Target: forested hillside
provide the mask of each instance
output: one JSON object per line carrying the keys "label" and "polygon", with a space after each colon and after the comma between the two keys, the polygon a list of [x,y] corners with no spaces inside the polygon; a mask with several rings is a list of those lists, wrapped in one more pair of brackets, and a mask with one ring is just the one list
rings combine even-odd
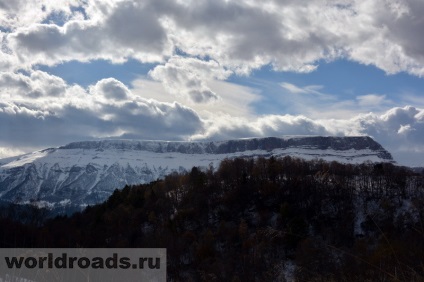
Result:
{"label": "forested hillside", "polygon": [[[59,217],[42,222],[44,214],[42,210],[20,211],[10,208],[4,210],[0,223],[0,247],[167,247],[169,281],[284,281],[288,279],[296,281],[424,281],[424,175],[389,163],[353,165],[343,165],[336,162],[308,161],[287,157],[281,159],[266,158],[224,160],[219,168],[203,171],[195,167],[189,173],[169,175],[163,180],[116,190],[106,202],[69,217]],[[29,217],[26,221],[22,213]]]}

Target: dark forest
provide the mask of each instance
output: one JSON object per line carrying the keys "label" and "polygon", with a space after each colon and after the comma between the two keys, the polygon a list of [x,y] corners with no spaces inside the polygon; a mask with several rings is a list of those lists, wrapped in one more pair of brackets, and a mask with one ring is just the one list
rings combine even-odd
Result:
{"label": "dark forest", "polygon": [[424,281],[424,175],[389,163],[350,165],[318,160],[308,161],[286,157],[280,159],[274,158],[240,159],[224,160],[218,168],[201,169],[194,167],[190,172],[170,175],[163,179],[144,185],[128,186],[115,192],[107,201],[69,216],[48,217],[48,211],[34,206],[24,209],[12,205],[3,209],[0,218],[0,244],[2,248],[25,247],[60,247],[67,248],[118,247],[167,248],[168,281],[284,281],[288,278],[298,281]]}

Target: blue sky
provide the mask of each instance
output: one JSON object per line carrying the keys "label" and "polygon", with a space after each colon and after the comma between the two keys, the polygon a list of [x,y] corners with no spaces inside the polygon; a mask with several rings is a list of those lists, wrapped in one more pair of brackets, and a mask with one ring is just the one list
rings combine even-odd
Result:
{"label": "blue sky", "polygon": [[[259,92],[262,99],[253,105],[257,114],[277,114],[286,113],[295,115],[303,113],[299,111],[292,111],[289,104],[284,102],[276,103],[276,97],[283,97],[286,90],[281,87],[281,83],[288,83],[301,88],[311,86],[317,86],[320,91],[336,97],[341,100],[355,99],[355,97],[372,94],[384,96],[395,104],[408,106],[408,100],[403,97],[407,94],[419,98],[424,88],[424,79],[404,72],[393,74],[388,74],[372,65],[366,65],[342,59],[334,61],[328,62],[318,62],[318,68],[310,73],[284,72],[274,71],[270,65],[266,65],[254,71],[248,75],[241,75],[233,74],[226,81],[251,88]],[[67,62],[52,66],[37,66],[38,69],[62,78],[69,84],[76,84],[87,87],[103,79],[113,77],[125,84],[128,88],[132,88],[132,82],[141,77],[148,78],[148,73],[159,64],[150,63],[146,64],[129,58],[125,63],[113,64],[104,60],[97,60],[87,63],[75,61]],[[424,106],[424,100],[419,106]]]}
{"label": "blue sky", "polygon": [[417,36],[424,28],[424,3],[420,0],[322,0],[314,1],[266,0],[259,2],[245,0],[229,1],[220,0],[178,1],[154,0],[101,0],[34,1],[20,0],[0,3],[0,158],[80,140],[103,138],[125,138],[179,140],[216,140],[257,136],[308,135],[336,135],[340,136],[369,135],[390,151],[399,163],[424,167],[424,39]]}
{"label": "blue sky", "polygon": [[[407,105],[404,95],[407,94],[419,97],[424,88],[424,79],[404,73],[388,74],[372,65],[366,65],[341,59],[336,61],[328,62],[320,62],[318,69],[308,74],[292,72],[275,72],[268,66],[254,72],[250,77],[231,77],[228,81],[260,89],[265,101],[257,105],[257,113],[264,114],[270,113],[279,114],[283,111],[292,114],[302,114],[302,112],[290,112],[290,105],[282,109],[280,104],[275,104],[275,96],[283,95],[284,89],[281,88],[280,83],[284,82],[292,84],[301,88],[313,85],[319,86],[319,91],[332,95],[341,100],[355,99],[355,97],[372,94],[379,95],[385,95],[387,99],[392,100],[394,104],[401,105]],[[420,107],[424,105],[424,100]]]}

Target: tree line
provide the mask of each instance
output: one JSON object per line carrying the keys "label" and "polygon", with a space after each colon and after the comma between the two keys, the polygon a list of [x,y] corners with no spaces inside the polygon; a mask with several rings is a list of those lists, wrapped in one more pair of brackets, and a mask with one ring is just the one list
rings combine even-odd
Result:
{"label": "tree line", "polygon": [[226,159],[216,168],[201,169],[196,167],[186,173],[174,173],[161,180],[142,185],[127,186],[114,192],[107,201],[69,216],[61,216],[42,222],[36,220],[18,221],[4,213],[0,220],[0,247],[167,247],[169,281],[283,281],[288,277],[301,281],[424,281],[424,175],[389,163],[343,164],[318,160],[307,161],[291,157],[273,158]]}

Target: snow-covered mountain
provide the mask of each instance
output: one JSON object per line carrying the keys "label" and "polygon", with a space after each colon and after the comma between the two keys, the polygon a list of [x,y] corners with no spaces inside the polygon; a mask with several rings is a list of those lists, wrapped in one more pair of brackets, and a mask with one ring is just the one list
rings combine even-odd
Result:
{"label": "snow-covered mountain", "polygon": [[62,147],[46,149],[17,157],[0,160],[0,200],[12,202],[28,202],[34,200],[57,207],[69,205],[84,206],[101,202],[107,199],[116,188],[122,188],[127,184],[148,183],[175,171],[179,172],[189,170],[194,166],[207,167],[211,165],[216,168],[224,158],[270,156],[281,157],[286,155],[308,159],[323,159],[329,161],[334,160],[345,163],[361,163],[366,161],[379,162],[393,162],[391,155],[379,144],[369,137],[331,137],[309,136],[288,136],[284,137],[253,138],[214,142],[190,142],[114,140],[75,142]]}

